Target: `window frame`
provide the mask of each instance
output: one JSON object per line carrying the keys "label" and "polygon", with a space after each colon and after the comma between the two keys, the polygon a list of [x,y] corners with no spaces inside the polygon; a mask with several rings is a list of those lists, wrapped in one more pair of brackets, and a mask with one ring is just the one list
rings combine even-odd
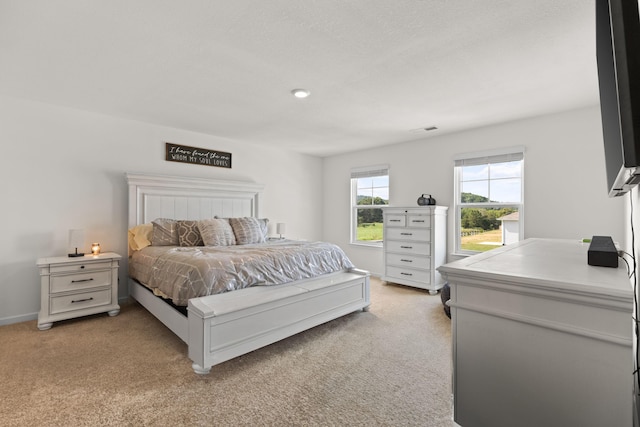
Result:
{"label": "window frame", "polygon": [[[519,212],[518,227],[518,239],[523,241],[524,235],[524,204],[525,196],[524,192],[525,158],[525,146],[517,146],[508,148],[461,154],[454,157],[454,254],[461,256],[470,256],[483,252],[464,249],[461,246],[461,218],[463,208],[515,208]],[[466,203],[461,203],[462,179],[462,170],[465,162],[473,164],[491,164],[504,163],[516,160],[520,160],[520,202],[488,202]],[[491,182],[491,177],[489,176],[487,181]],[[480,162],[483,158],[487,162]]]}
{"label": "window frame", "polygon": [[389,200],[387,197],[387,204],[383,205],[357,205],[358,188],[357,183],[359,178],[387,177],[387,191],[389,194],[390,186],[389,165],[376,165],[357,168],[352,168],[350,176],[351,191],[350,200],[351,209],[350,220],[350,244],[355,245],[375,247],[382,247],[384,238],[375,241],[357,240],[357,233],[358,209],[381,209],[389,205]]}

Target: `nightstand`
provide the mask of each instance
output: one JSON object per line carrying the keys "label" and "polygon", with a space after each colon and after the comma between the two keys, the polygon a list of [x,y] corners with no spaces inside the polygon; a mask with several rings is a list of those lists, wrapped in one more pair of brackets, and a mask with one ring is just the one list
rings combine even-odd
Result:
{"label": "nightstand", "polygon": [[121,256],[115,253],[106,253],[95,256],[87,255],[80,257],[57,257],[41,258],[37,260],[41,279],[41,307],[38,317],[37,325],[40,330],[46,330],[51,328],[53,322],[77,317],[106,312],[111,316],[117,315],[120,310],[118,303],[118,269]]}

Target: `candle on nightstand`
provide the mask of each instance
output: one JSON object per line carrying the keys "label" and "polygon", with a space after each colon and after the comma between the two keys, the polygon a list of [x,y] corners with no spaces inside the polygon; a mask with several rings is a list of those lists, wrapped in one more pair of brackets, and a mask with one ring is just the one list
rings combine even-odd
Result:
{"label": "candle on nightstand", "polygon": [[91,249],[92,255],[96,256],[100,254],[100,244],[98,243],[92,243]]}

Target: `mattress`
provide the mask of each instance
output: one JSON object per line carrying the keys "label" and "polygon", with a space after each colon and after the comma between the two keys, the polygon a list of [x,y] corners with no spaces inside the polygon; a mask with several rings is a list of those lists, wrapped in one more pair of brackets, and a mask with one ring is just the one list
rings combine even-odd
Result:
{"label": "mattress", "polygon": [[335,272],[347,270],[354,267],[342,249],[333,244],[325,242],[306,242],[286,240],[275,240],[264,243],[243,245],[192,247],[162,246],[149,246],[133,253],[129,260],[129,276],[151,289],[157,295],[171,299],[175,305],[186,306],[189,299],[254,286],[264,286],[282,284]]}

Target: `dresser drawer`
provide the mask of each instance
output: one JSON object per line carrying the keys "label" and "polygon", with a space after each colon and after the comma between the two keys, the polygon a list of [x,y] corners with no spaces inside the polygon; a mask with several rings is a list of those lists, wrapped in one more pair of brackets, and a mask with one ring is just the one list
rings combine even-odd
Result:
{"label": "dresser drawer", "polygon": [[389,226],[404,227],[407,225],[406,220],[406,215],[402,214],[389,214],[384,217],[385,222],[385,226]]}
{"label": "dresser drawer", "polygon": [[102,271],[90,271],[73,274],[51,276],[50,287],[50,292],[53,293],[73,290],[93,288],[103,286],[109,286],[111,283],[111,270],[104,270]]}
{"label": "dresser drawer", "polygon": [[111,304],[111,289],[106,289],[102,290],[51,297],[50,302],[50,314],[54,314],[89,308],[98,306]]}
{"label": "dresser drawer", "polygon": [[387,254],[393,252],[416,255],[430,255],[430,243],[414,242],[403,242],[386,240],[385,242],[385,246]]}
{"label": "dresser drawer", "polygon": [[405,268],[392,266],[387,266],[386,271],[388,277],[406,280],[410,280],[423,283],[427,285],[430,284],[430,274],[431,274],[429,270],[417,270],[409,268]]}
{"label": "dresser drawer", "polygon": [[421,227],[426,228],[430,227],[431,216],[427,215],[408,215],[407,218],[407,226],[412,227]]}
{"label": "dresser drawer", "polygon": [[106,269],[111,269],[111,261],[103,261],[99,262],[89,261],[91,262],[84,263],[80,262],[76,264],[50,265],[50,273],[70,273],[77,272],[92,271]]}
{"label": "dresser drawer", "polygon": [[426,242],[430,241],[430,229],[403,228],[388,228],[386,231],[386,239],[397,240],[422,241]]}
{"label": "dresser drawer", "polygon": [[391,265],[423,269],[430,269],[430,258],[425,256],[419,256],[403,254],[390,254],[386,254],[386,264]]}

